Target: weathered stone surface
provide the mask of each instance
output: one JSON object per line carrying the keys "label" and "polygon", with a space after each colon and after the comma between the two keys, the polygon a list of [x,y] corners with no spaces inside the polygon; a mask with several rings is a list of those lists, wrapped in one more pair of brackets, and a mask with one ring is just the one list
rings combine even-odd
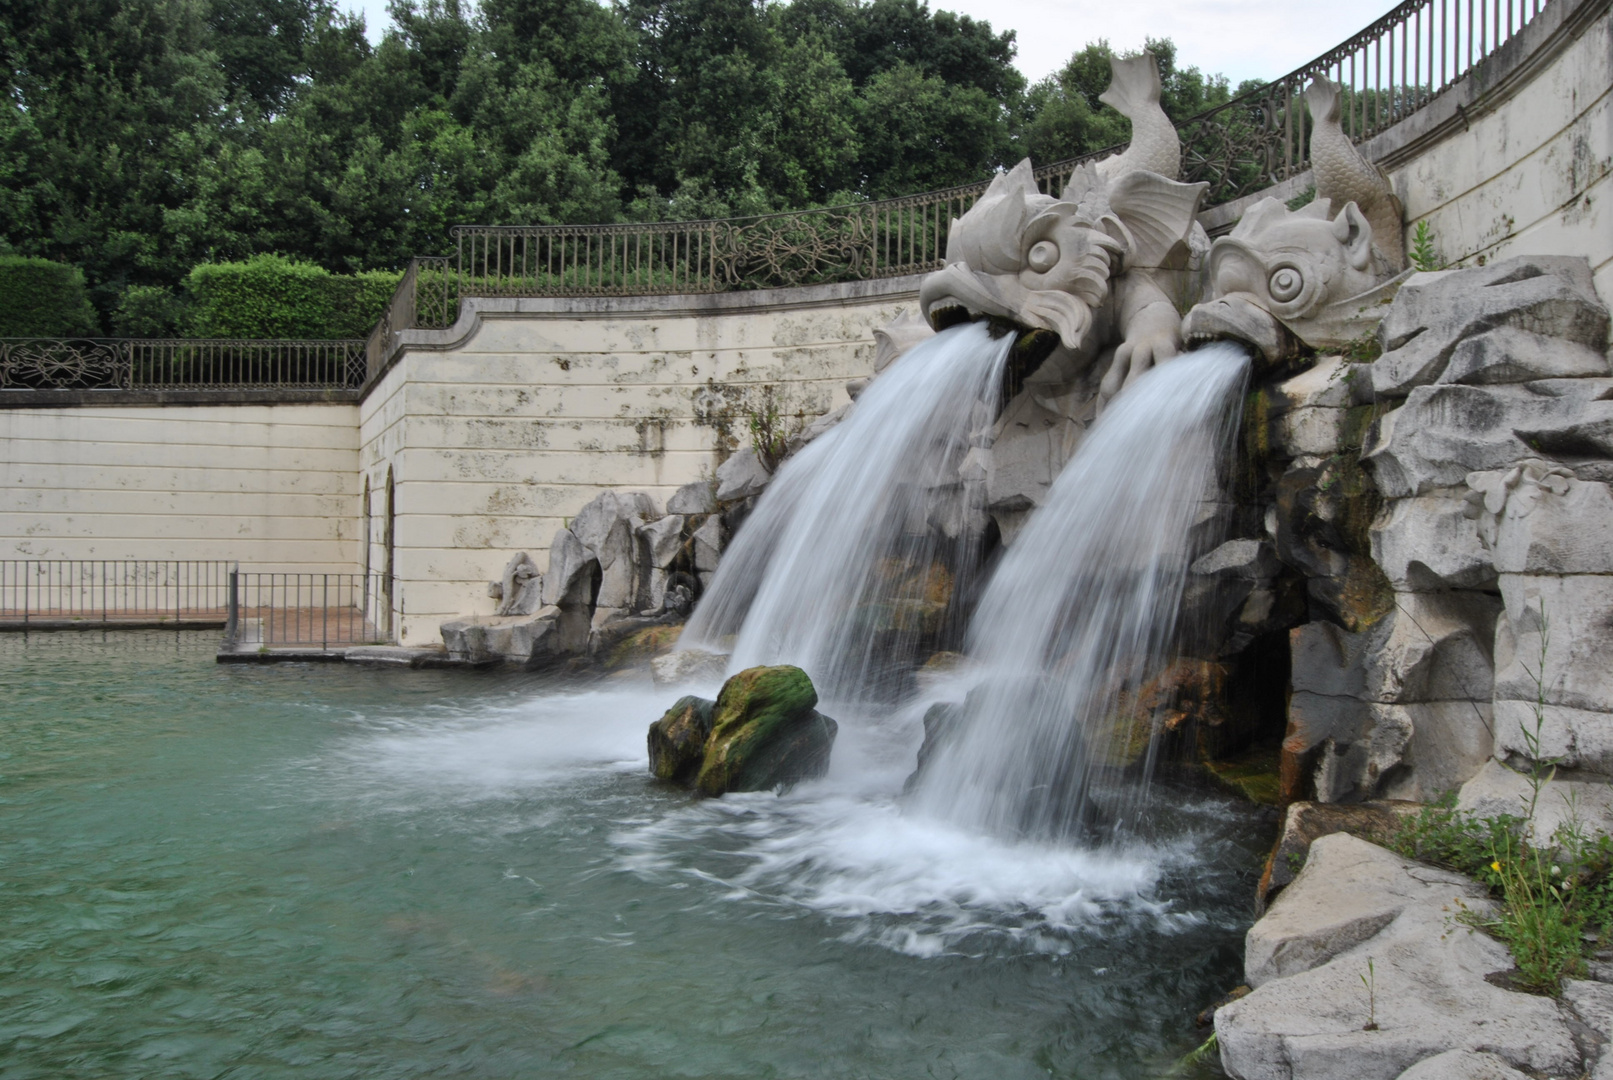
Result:
{"label": "weathered stone surface", "polygon": [[1563,466],[1535,459],[1507,469],[1469,474],[1465,510],[1481,543],[1496,569],[1504,573],[1541,574],[1613,574],[1613,494],[1606,483],[1579,481]]}
{"label": "weathered stone surface", "polygon": [[1370,531],[1371,555],[1395,589],[1402,592],[1426,591],[1444,588],[1481,588],[1493,583],[1496,575],[1491,553],[1484,547],[1471,517],[1466,488],[1437,489],[1420,496],[1393,500],[1375,519]]}
{"label": "weathered stone surface", "polygon": [[1298,801],[1287,806],[1278,839],[1267,859],[1257,890],[1257,914],[1263,914],[1270,899],[1294,880],[1307,856],[1312,843],[1324,836],[1345,833],[1377,843],[1387,842],[1399,828],[1404,818],[1420,809],[1414,802],[1381,800],[1363,803],[1345,804]]}
{"label": "weathered stone surface", "polygon": [[[1543,694],[1546,702],[1574,709],[1613,713],[1613,597],[1613,575],[1566,576],[1502,574],[1499,579],[1506,613],[1497,626],[1495,641],[1496,671],[1495,699],[1528,702]],[[1542,672],[1542,629],[1547,641]],[[1539,684],[1531,670],[1540,675]]]}
{"label": "weathered stone surface", "polygon": [[772,475],[766,468],[753,448],[747,447],[737,451],[719,466],[716,472],[717,487],[715,496],[719,503],[749,498],[760,494],[772,480]]}
{"label": "weathered stone surface", "polygon": [[1439,377],[1438,382],[1475,385],[1528,382],[1543,379],[1607,376],[1611,372],[1606,354],[1576,342],[1550,337],[1514,327],[1499,327],[1461,341],[1452,352],[1448,365]]}
{"label": "weathered stone surface", "polygon": [[1018,395],[1008,404],[991,433],[990,453],[986,459],[985,488],[987,507],[998,517],[1000,529],[1006,519],[1017,524],[1009,515],[1022,514],[1041,504],[1053,479],[1080,441],[1081,430],[1073,421],[1047,407],[1035,393],[1027,390]]}
{"label": "weathered stone surface", "polygon": [[681,550],[683,529],[685,522],[683,515],[669,514],[638,527],[636,531],[642,546],[640,554],[645,565],[663,569],[670,567]]}
{"label": "weathered stone surface", "polygon": [[909,307],[902,310],[898,316],[890,322],[873,330],[873,336],[876,343],[874,370],[876,374],[881,372],[902,355],[920,342],[934,336],[935,331],[914,307]]}
{"label": "weathered stone surface", "polygon": [[440,630],[450,660],[469,663],[506,662],[537,669],[562,658],[582,654],[588,646],[587,613],[568,613],[549,605],[530,615],[482,617],[454,620],[442,624]]}
{"label": "weathered stone surface", "polygon": [[701,480],[682,486],[668,499],[666,509],[669,515],[690,515],[716,512],[717,508],[713,481]]}
{"label": "weathered stone surface", "polygon": [[1613,387],[1608,379],[1559,379],[1520,385],[1484,386],[1437,385],[1414,388],[1402,406],[1378,420],[1361,457],[1385,498],[1403,498],[1465,483],[1469,473],[1511,468],[1522,460],[1546,454],[1562,460],[1613,457],[1613,402],[1602,399]]}
{"label": "weathered stone surface", "polygon": [[1353,635],[1330,623],[1310,623],[1291,631],[1292,685],[1296,692],[1353,697],[1372,702],[1397,703],[1489,698],[1492,684],[1491,645],[1498,607],[1486,593],[1398,594],[1395,609],[1372,629]]}
{"label": "weathered stone surface", "polygon": [[1550,338],[1561,338],[1605,353],[1609,322],[1608,313],[1597,297],[1586,260],[1560,257],[1518,257],[1475,269],[1412,275],[1401,287],[1378,332],[1384,352],[1372,367],[1373,387],[1379,396],[1401,397],[1416,387],[1432,384],[1444,374],[1458,343],[1498,327],[1512,327]]}
{"label": "weathered stone surface", "polygon": [[715,684],[723,679],[729,658],[726,654],[713,653],[695,649],[681,649],[653,659],[651,663],[652,680],[657,688],[676,687],[691,684]]}
{"label": "weathered stone surface", "polygon": [[1353,374],[1352,369],[1356,367],[1340,356],[1322,356],[1308,369],[1278,384],[1272,391],[1273,411],[1289,411],[1307,408],[1348,408],[1353,404],[1351,383],[1361,374]]}
{"label": "weathered stone surface", "polygon": [[548,573],[544,577],[543,604],[565,608],[588,608],[592,602],[592,567],[598,563],[590,557],[577,537],[568,529],[559,529],[556,533],[550,549]]}
{"label": "weathered stone surface", "polygon": [[[1216,1011],[1215,1025],[1226,1072],[1244,1080],[1392,1080],[1421,1061],[1456,1048],[1492,1053],[1514,1067],[1575,1076],[1580,1060],[1571,1032],[1552,999],[1508,991],[1486,982],[1485,975],[1512,967],[1505,945],[1451,921],[1457,901],[1482,915],[1494,910],[1482,887],[1459,876],[1410,862],[1354,837],[1338,834],[1314,842],[1305,869],[1250,932],[1249,968],[1260,976],[1255,992]],[[1369,1019],[1366,986],[1369,958],[1373,961],[1376,1030],[1363,1030]]]}
{"label": "weathered stone surface", "polygon": [[703,573],[714,572],[718,566],[723,548],[721,519],[715,515],[711,515],[696,529],[692,536],[693,553],[696,571]]}
{"label": "weathered stone surface", "polygon": [[631,549],[623,547],[619,538],[623,525],[630,525],[628,532],[637,525],[660,516],[652,498],[645,493],[606,491],[595,497],[571,521],[570,530],[579,540],[587,553],[600,561],[602,569],[609,569],[617,557],[624,555],[631,560]]}
{"label": "weathered stone surface", "polygon": [[658,778],[692,788],[703,762],[708,738],[711,733],[714,701],[690,695],[680,699],[658,720],[650,726],[648,734],[649,771]]}
{"label": "weathered stone surface", "polygon": [[[790,437],[786,443],[788,454],[793,455],[840,423],[850,412],[852,405],[847,404],[816,418],[798,433]],[[852,393],[853,400],[859,395]]]}
{"label": "weathered stone surface", "polygon": [[818,696],[807,674],[794,666],[748,668],[727,680],[719,694],[712,715],[712,730],[696,783],[700,792],[711,797],[734,792],[776,789],[821,776],[828,771],[830,754],[837,731],[836,722],[814,711]]}
{"label": "weathered stone surface", "polygon": [[1398,1080],[1531,1080],[1527,1075],[1513,1068],[1503,1059],[1493,1054],[1479,1051],[1452,1050],[1422,1060],[1401,1074]]}
{"label": "weathered stone surface", "polygon": [[[1548,703],[1543,706],[1544,723],[1540,726],[1540,758],[1556,761],[1562,769],[1582,770],[1602,776],[1613,777],[1613,711],[1582,709]],[[1534,702],[1498,699],[1494,703],[1495,756],[1521,768],[1527,768],[1534,758],[1523,732],[1535,732],[1536,720]]]}
{"label": "weathered stone surface", "polygon": [[1274,578],[1280,571],[1282,566],[1269,542],[1257,539],[1238,539],[1227,541],[1194,562],[1189,569],[1193,575],[1227,575],[1251,581]]}
{"label": "weathered stone surface", "polygon": [[1381,797],[1431,799],[1471,778],[1492,752],[1490,643],[1496,611],[1493,599],[1480,593],[1398,594],[1394,611],[1371,630],[1352,634],[1324,621],[1306,624],[1290,632],[1292,694],[1283,753],[1283,789],[1293,798],[1302,792],[1305,770],[1312,768],[1316,798],[1328,801]]}
{"label": "weathered stone surface", "polygon": [[1566,1006],[1572,1009],[1577,1019],[1595,1034],[1598,1044],[1590,1055],[1592,1059],[1589,1080],[1613,1080],[1613,1021],[1613,987],[1598,981],[1566,980],[1563,987],[1563,999]]}
{"label": "weathered stone surface", "polygon": [[[1584,829],[1613,834],[1613,785],[1604,782],[1552,779],[1544,783],[1535,804],[1533,819],[1535,837],[1546,841],[1565,823],[1575,819]],[[1509,815],[1519,817],[1526,815],[1533,793],[1529,779],[1492,759],[1461,787],[1456,809],[1482,817]]]}
{"label": "weathered stone surface", "polygon": [[1269,982],[1317,968],[1379,933],[1410,905],[1432,903],[1436,910],[1458,897],[1466,901],[1481,901],[1487,896],[1483,887],[1461,875],[1408,861],[1377,845],[1344,832],[1336,832],[1313,840],[1303,870],[1246,934],[1245,981],[1257,990]]}
{"label": "weathered stone surface", "polygon": [[528,553],[522,552],[512,557],[506,566],[499,583],[499,604],[495,611],[496,615],[503,616],[532,614],[542,605],[542,575]]}

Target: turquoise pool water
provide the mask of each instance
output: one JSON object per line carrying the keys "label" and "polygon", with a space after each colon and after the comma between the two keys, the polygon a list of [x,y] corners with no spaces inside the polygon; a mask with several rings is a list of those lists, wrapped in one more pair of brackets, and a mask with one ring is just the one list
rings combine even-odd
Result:
{"label": "turquoise pool water", "polygon": [[1153,840],[1098,854],[1016,845],[956,833],[903,813],[894,796],[915,750],[915,717],[846,718],[831,777],[791,793],[695,802],[644,775],[644,730],[670,696],[630,681],[571,688],[517,675],[323,666],[219,666],[211,658],[215,635],[159,633],[0,635],[0,1078],[31,1077],[775,1077],[1160,1077],[1194,1042],[1191,1015],[1237,981],[1262,833],[1238,804],[1206,793],[1166,792]]}

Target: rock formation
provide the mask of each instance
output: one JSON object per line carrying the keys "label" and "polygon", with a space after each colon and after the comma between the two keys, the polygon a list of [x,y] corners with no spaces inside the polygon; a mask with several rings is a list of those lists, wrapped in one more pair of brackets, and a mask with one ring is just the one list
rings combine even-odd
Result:
{"label": "rock formation", "polygon": [[837,729],[836,722],[816,712],[817,695],[808,676],[797,667],[779,666],[746,669],[726,681],[714,703],[691,695],[681,699],[649,729],[648,740],[651,773],[661,779],[695,789],[705,796],[719,796],[723,793],[781,789],[825,774]]}

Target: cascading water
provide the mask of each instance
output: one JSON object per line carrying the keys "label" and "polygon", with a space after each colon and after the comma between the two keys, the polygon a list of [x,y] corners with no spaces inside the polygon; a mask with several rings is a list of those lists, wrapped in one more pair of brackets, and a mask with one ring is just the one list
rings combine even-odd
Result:
{"label": "cascading water", "polygon": [[974,435],[995,419],[1011,336],[993,340],[983,323],[953,328],[917,345],[871,383],[847,418],[784,465],[731,547],[681,640],[696,647],[719,648],[734,634],[730,672],[759,664],[790,663],[806,670],[826,701],[862,698],[873,694],[896,649],[929,631],[946,608],[960,568],[973,561],[956,549],[972,542],[962,531],[934,522],[966,496],[956,473]]}
{"label": "cascading water", "polygon": [[1118,397],[1089,434],[999,566],[980,601],[966,636],[973,689],[933,727],[912,801],[918,811],[991,832],[1056,840],[1080,838],[1100,811],[1110,819],[1131,813],[1139,790],[1098,791],[1093,784],[1097,768],[1137,732],[1117,717],[1125,692],[1158,670],[1173,634],[1193,549],[1191,537],[1233,438],[1248,362],[1238,346],[1212,345],[1154,370]]}

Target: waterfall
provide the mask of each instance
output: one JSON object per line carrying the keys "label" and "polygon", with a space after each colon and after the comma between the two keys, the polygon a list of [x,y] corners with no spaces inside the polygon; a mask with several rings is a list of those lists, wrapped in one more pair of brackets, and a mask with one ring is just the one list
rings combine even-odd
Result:
{"label": "waterfall", "polygon": [[999,834],[1077,840],[1099,816],[1122,819],[1135,808],[1138,786],[1095,787],[1097,771],[1120,748],[1152,730],[1150,722],[1121,716],[1124,693],[1160,669],[1171,641],[1193,549],[1194,530],[1215,498],[1220,468],[1235,435],[1248,363],[1239,347],[1218,343],[1163,365],[1128,388],[1106,409],[992,576],[971,622],[966,643],[972,687],[963,703],[932,712],[912,803],[921,812]]}
{"label": "waterfall", "polygon": [[996,418],[1004,365],[1013,337],[992,338],[984,323],[954,327],[917,345],[871,383],[844,420],[784,464],[737,535],[681,639],[684,645],[724,651],[732,637],[731,673],[757,664],[788,663],[804,668],[827,701],[874,696],[882,679],[933,638],[975,553],[964,550],[980,541],[961,525],[968,495],[957,476],[973,437]]}

